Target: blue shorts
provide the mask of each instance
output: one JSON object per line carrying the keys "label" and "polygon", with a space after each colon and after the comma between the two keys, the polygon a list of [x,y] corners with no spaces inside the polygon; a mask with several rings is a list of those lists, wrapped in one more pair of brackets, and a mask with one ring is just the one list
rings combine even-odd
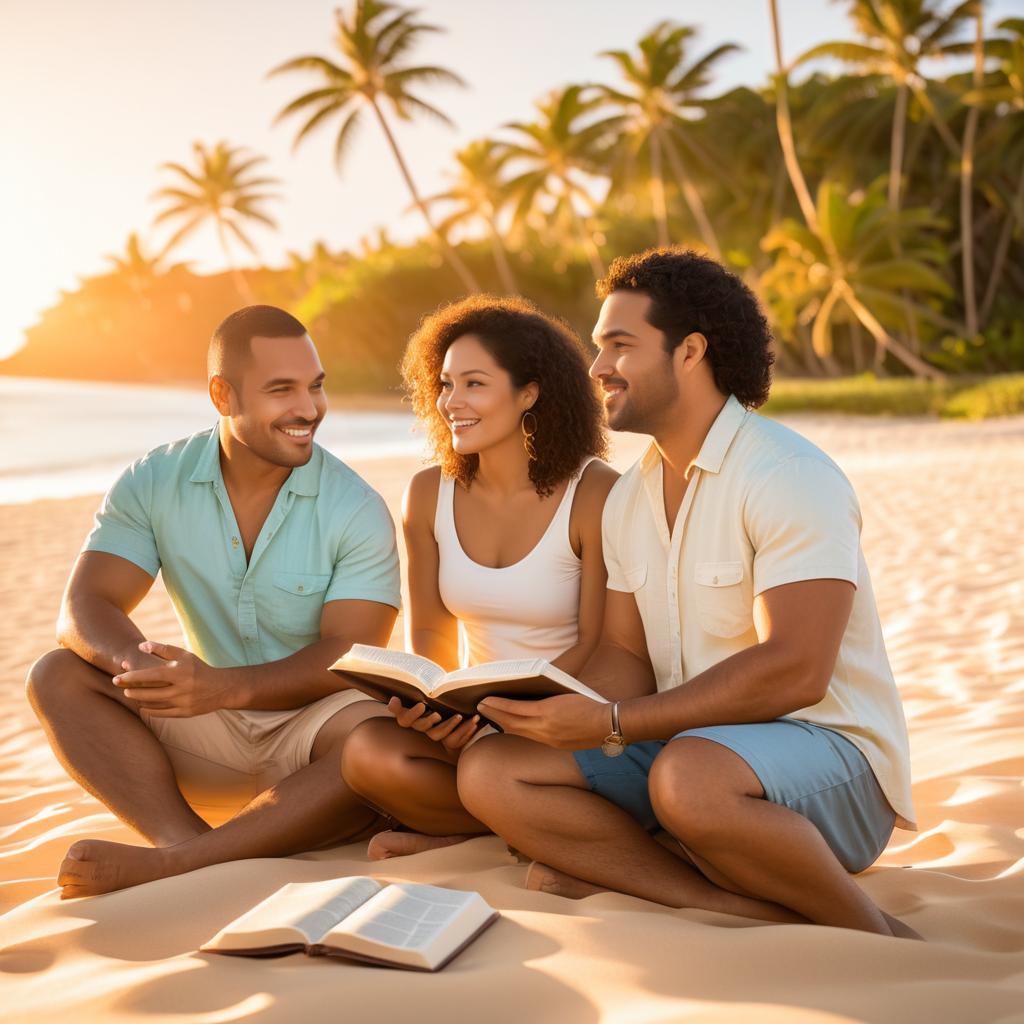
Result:
{"label": "blue shorts", "polygon": [[[866,759],[854,744],[835,731],[785,717],[772,722],[697,728],[680,733],[672,739],[693,737],[710,740],[728,748],[744,760],[760,780],[766,799],[795,811],[814,823],[844,868],[854,874],[870,866],[886,847],[895,823],[895,814],[885,797]],[[592,790],[629,813],[651,832],[660,828],[648,794],[647,778],[656,757],[669,741],[645,741],[627,745],[621,755],[609,759],[598,748],[573,752],[576,761]]]}

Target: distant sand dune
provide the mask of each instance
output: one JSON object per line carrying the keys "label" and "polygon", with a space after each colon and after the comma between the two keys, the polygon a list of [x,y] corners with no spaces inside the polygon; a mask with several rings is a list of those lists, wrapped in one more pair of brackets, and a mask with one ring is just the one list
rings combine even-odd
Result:
{"label": "distant sand dune", "polygon": [[[88,527],[95,498],[0,507],[0,912],[0,1014],[6,1021],[186,1019],[194,1022],[360,1020],[586,1021],[929,1022],[1024,1021],[1024,523],[1024,418],[971,424],[814,416],[788,421],[829,452],[852,478],[864,512],[864,542],[890,655],[909,719],[920,833],[897,832],[882,859],[859,880],[875,900],[928,937],[926,946],[829,929],[765,926],[697,911],[672,911],[613,893],[575,902],[521,889],[524,873],[495,837],[372,867],[359,845],[286,859],[232,863],[88,901],[60,903],[53,894],[53,875],[69,843],[84,836],[140,841],[64,776],[23,699],[22,680],[32,659],[53,644],[53,624],[68,569]],[[353,871],[476,889],[505,914],[503,920],[440,976],[428,978],[293,957],[274,961],[215,961],[193,950],[227,921],[286,881],[318,879]],[[385,495],[393,512],[416,460],[392,459],[356,467]],[[138,613],[146,634],[176,640],[177,624],[159,585]],[[641,449],[637,438],[620,442],[619,462],[627,463]]]}

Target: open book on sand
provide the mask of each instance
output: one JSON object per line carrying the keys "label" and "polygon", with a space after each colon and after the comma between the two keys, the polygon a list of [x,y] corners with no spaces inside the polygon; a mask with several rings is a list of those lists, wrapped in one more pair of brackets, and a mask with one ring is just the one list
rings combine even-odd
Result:
{"label": "open book on sand", "polygon": [[423,702],[431,709],[447,717],[453,713],[469,716],[478,713],[477,704],[488,696],[522,699],[539,699],[574,692],[604,703],[606,699],[543,659],[531,659],[499,661],[447,672],[435,663],[418,655],[355,643],[345,655],[331,666],[331,671],[339,674],[355,688],[385,702],[394,695],[407,705]]}
{"label": "open book on sand", "polygon": [[372,964],[433,972],[443,967],[500,916],[476,893],[408,883],[383,885],[370,878],[357,876],[309,883],[289,883],[230,924],[201,947],[201,951],[244,956],[271,956],[303,951],[311,955],[334,956]]}

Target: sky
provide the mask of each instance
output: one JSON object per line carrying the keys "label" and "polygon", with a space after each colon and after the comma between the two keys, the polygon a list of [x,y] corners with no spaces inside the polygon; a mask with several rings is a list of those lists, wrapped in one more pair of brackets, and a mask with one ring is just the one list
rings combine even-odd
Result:
{"label": "sky", "polygon": [[[0,262],[0,358],[21,345],[21,332],[67,288],[107,267],[106,254],[122,252],[131,231],[158,249],[170,231],[152,228],[155,189],[171,182],[159,166],[165,161],[190,162],[192,142],[223,140],[267,157],[266,172],[280,179],[281,200],[267,205],[280,230],[253,229],[262,261],[274,266],[289,250],[308,251],[318,238],[334,249],[353,245],[382,225],[399,241],[423,231],[393,160],[377,128],[367,120],[338,177],[333,168],[330,127],[293,153],[291,144],[299,123],[272,124],[282,106],[315,84],[300,73],[267,79],[268,69],[301,54],[331,55],[334,0],[0,0]],[[766,0],[418,0],[425,19],[447,30],[426,39],[412,59],[451,68],[467,80],[468,89],[438,88],[423,94],[456,122],[454,131],[427,120],[393,125],[418,185],[426,195],[444,189],[453,151],[513,120],[530,119],[533,101],[560,84],[612,78],[612,63],[596,54],[605,49],[630,48],[643,33],[665,17],[699,27],[694,57],[726,41],[744,48],[722,61],[714,92],[740,84],[761,85],[774,65]],[[786,59],[823,40],[850,36],[844,3],[821,0],[779,0]],[[176,251],[176,259],[194,261],[195,270],[214,272],[224,267],[212,229],[205,229]],[[1021,0],[988,0],[989,23],[1020,10]]]}

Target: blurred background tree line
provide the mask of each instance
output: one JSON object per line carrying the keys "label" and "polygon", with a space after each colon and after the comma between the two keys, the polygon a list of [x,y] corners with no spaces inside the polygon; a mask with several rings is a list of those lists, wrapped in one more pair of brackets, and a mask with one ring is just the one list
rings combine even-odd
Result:
{"label": "blurred background tree line", "polygon": [[[851,39],[823,44],[786,63],[775,0],[765,2],[778,62],[764,86],[715,93],[715,72],[735,46],[700,47],[695,27],[664,21],[627,49],[607,51],[605,80],[559,87],[535,103],[532,120],[506,124],[454,154],[445,192],[423,196],[395,126],[418,116],[449,123],[435,96],[442,87],[466,85],[453,69],[417,63],[416,50],[436,27],[419,12],[379,0],[349,0],[320,53],[298,56],[269,72],[294,79],[297,97],[276,115],[298,147],[315,132],[330,133],[339,176],[362,130],[383,132],[425,231],[413,244],[395,244],[383,229],[348,251],[320,242],[282,267],[261,267],[254,235],[277,228],[271,212],[282,182],[263,173],[264,157],[227,142],[196,143],[189,161],[163,164],[151,237],[172,230],[160,246],[134,232],[104,274],[84,279],[28,331],[26,347],[3,365],[3,371],[74,377],[166,381],[201,378],[208,332],[233,307],[257,301],[285,306],[311,327],[334,391],[377,392],[395,388],[400,351],[422,315],[472,290],[523,294],[588,337],[594,315],[593,283],[613,256],[672,242],[705,251],[742,276],[761,298],[773,323],[780,374],[824,379],[854,374],[942,381],[948,376],[1024,371],[1024,17],[988,25],[982,0],[846,0]],[[201,276],[173,258],[177,244],[199,229],[216,231],[227,272]],[[236,252],[258,264],[239,268]]]}

